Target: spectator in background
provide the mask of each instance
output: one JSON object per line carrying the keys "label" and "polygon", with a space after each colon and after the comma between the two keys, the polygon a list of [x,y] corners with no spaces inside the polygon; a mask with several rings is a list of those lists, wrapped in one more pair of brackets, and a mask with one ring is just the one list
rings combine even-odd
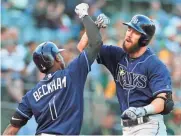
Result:
{"label": "spectator in background", "polygon": [[1,46],[2,44],[1,48],[2,47],[4,46],[2,45],[5,40],[7,40],[8,36],[8,28],[3,26],[1,28]]}
{"label": "spectator in background", "polygon": [[39,74],[38,70],[35,65],[33,61],[32,56],[33,52],[37,46],[37,45],[34,41],[30,41],[25,44],[27,46],[28,50],[24,59],[25,65],[25,66],[21,73],[22,73],[22,75],[24,83],[24,87],[25,91],[28,91],[29,90],[37,83],[38,79],[38,74]]}
{"label": "spectator in background", "polygon": [[35,41],[30,41],[25,44],[27,46],[28,50],[25,56],[25,64],[28,65],[32,60],[32,56],[33,52],[35,49],[37,45]]}
{"label": "spectator in background", "polygon": [[46,17],[46,8],[48,4],[46,1],[47,0],[38,0],[35,6],[33,14],[34,17],[36,22],[36,26],[39,28],[41,28],[47,26]]}
{"label": "spectator in background", "polygon": [[168,68],[171,73],[172,71],[172,64],[173,54],[169,51],[166,49],[162,49],[158,54],[159,57],[162,61]]}
{"label": "spectator in background", "polygon": [[46,17],[47,23],[47,27],[51,29],[58,29],[61,25],[61,15],[62,15],[64,11],[64,7],[65,8],[63,3],[57,2],[49,2],[47,8]]}
{"label": "spectator in background", "polygon": [[15,99],[13,100],[20,102],[23,95],[23,83],[21,79],[21,74],[19,73],[23,70],[24,66],[24,62],[23,59],[19,54],[17,50],[17,47],[15,43],[11,41],[6,41],[8,42],[4,43],[5,47],[5,49],[1,50],[1,64],[2,80],[5,80],[5,84],[7,88],[8,93]]}
{"label": "spectator in background", "polygon": [[[63,58],[64,56],[65,64],[68,65],[75,56],[78,55],[78,51],[76,47],[76,41],[72,40],[69,40],[67,44],[65,45],[64,46],[65,51],[63,52],[62,53]],[[60,46],[59,48],[61,48]]]}
{"label": "spectator in background", "polygon": [[70,29],[72,24],[71,20],[68,15],[67,16],[64,12],[65,6],[63,2],[59,1],[51,1],[41,0],[37,2],[37,3],[34,10],[33,15],[35,19],[36,27],[39,28],[38,33],[40,37],[38,40],[42,42],[47,40],[51,40],[52,41],[57,40],[62,44],[66,44],[66,42],[70,39],[72,35],[71,33],[71,29]]}
{"label": "spectator in background", "polygon": [[23,59],[26,52],[26,51],[22,45],[17,45],[18,41],[19,33],[18,29],[17,29],[13,27],[6,29],[6,38],[3,39],[3,47],[1,51],[1,69],[2,77],[1,75],[3,85],[7,90],[8,94],[10,94],[14,100],[19,102],[21,99],[23,95],[23,89],[24,91],[23,83],[21,77],[21,72],[24,68],[25,64]]}
{"label": "spectator in background", "polygon": [[101,10],[102,7],[106,5],[106,1],[104,0],[82,0],[86,3],[89,3],[90,7],[89,11],[91,16],[96,17],[100,14],[101,14],[102,11]]}
{"label": "spectator in background", "polygon": [[[60,1],[53,1],[39,0],[36,5],[34,10],[33,14],[35,18],[37,27],[40,28],[48,28],[53,29],[55,30],[60,28],[61,26],[66,25],[70,26],[71,24],[70,18],[64,14],[65,4]],[[65,22],[68,22],[68,24],[63,23]]]}
{"label": "spectator in background", "polygon": [[[173,71],[172,69],[172,75],[173,83],[174,87],[180,90],[180,94],[181,92],[181,68],[180,70],[181,66],[181,54],[174,54],[172,62],[173,62],[173,68],[172,66]],[[180,95],[181,97],[181,94]]]}
{"label": "spectator in background", "polygon": [[[174,89],[173,94],[173,98],[175,102],[175,106],[177,110],[178,108],[178,111],[181,111],[181,69],[180,71],[181,65],[181,56],[180,54],[178,55],[174,55],[172,62],[173,62],[172,72],[172,76]],[[179,112],[180,114],[181,117],[181,112]]]}
{"label": "spectator in background", "polygon": [[23,58],[22,59],[24,58],[27,51],[23,44],[19,44],[20,30],[16,27],[9,27],[8,30],[8,39],[5,41],[12,41],[16,46],[16,51],[17,51],[19,56]]}
{"label": "spectator in background", "polygon": [[162,9],[161,4],[159,0],[155,0],[151,1],[150,7],[150,11],[148,13],[150,18],[154,20],[157,20],[159,23],[161,28],[164,28],[167,24],[168,26],[169,17],[167,13]]}
{"label": "spectator in background", "polygon": [[166,26],[164,33],[166,37],[165,41],[164,42],[167,49],[174,53],[178,53],[181,52],[181,49],[179,44],[176,40],[177,32],[177,30],[175,26],[171,26],[171,25],[167,27]]}
{"label": "spectator in background", "polygon": [[178,107],[174,109],[173,114],[173,118],[170,120],[169,121],[167,124],[170,130],[171,129],[174,133],[174,135],[181,135],[181,128],[180,130],[181,126],[181,108],[179,107]]}

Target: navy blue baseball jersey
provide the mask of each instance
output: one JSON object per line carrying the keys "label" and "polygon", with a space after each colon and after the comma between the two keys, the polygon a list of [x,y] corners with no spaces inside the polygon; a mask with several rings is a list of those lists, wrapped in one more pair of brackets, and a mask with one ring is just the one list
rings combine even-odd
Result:
{"label": "navy blue baseball jersey", "polygon": [[26,118],[30,119],[33,114],[38,125],[36,134],[44,133],[55,134],[79,134],[81,128],[83,117],[83,90],[87,75],[90,70],[91,63],[88,60],[86,51],[83,51],[77,58],[72,61],[66,69],[57,71],[53,73],[46,75],[44,79],[39,82],[34,88],[26,93],[18,107],[16,111]]}
{"label": "navy blue baseball jersey", "polygon": [[109,70],[113,76],[116,84],[116,91],[120,106],[120,108],[122,112],[130,107],[139,107],[144,106],[150,104],[156,95],[162,92],[172,91],[171,90],[171,80],[169,72],[166,67],[150,49],[148,48],[145,53],[141,56],[135,59],[131,59],[127,53],[121,48],[116,46],[107,46],[103,45],[101,49],[99,54],[98,55],[97,62],[106,66]]}

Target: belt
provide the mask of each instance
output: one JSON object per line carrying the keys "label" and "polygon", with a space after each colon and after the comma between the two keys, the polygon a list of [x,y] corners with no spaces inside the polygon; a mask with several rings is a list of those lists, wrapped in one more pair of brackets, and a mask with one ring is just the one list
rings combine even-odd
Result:
{"label": "belt", "polygon": [[121,119],[121,125],[125,127],[129,127],[141,124],[145,123],[149,121],[149,117],[147,116],[143,116],[145,117],[140,117],[135,120],[127,119]]}

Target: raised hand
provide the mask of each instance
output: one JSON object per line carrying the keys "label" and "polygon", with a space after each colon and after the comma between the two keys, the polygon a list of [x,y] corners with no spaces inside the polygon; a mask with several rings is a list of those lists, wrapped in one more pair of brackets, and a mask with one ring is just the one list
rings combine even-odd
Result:
{"label": "raised hand", "polygon": [[82,4],[78,4],[75,8],[75,10],[76,14],[80,17],[78,18],[82,18],[86,15],[88,15],[88,11],[89,5],[85,3],[80,3]]}
{"label": "raised hand", "polygon": [[110,24],[110,20],[105,14],[101,14],[97,17],[97,21],[96,19],[95,24],[96,24],[98,28],[105,28],[109,25],[107,24]]}

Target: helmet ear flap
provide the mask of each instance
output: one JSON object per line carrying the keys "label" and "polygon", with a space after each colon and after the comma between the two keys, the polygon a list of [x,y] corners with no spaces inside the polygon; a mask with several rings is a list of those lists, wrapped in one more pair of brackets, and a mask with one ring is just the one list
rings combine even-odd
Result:
{"label": "helmet ear flap", "polygon": [[147,45],[149,41],[149,40],[147,36],[142,34],[138,42],[140,47],[143,47]]}

